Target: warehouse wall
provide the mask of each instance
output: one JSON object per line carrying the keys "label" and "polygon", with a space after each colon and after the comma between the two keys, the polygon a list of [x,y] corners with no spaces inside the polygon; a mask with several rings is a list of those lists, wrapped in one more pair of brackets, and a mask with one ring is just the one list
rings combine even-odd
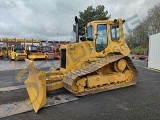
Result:
{"label": "warehouse wall", "polygon": [[148,67],[155,69],[156,69],[160,70],[160,33],[154,35],[151,35],[149,38],[149,50],[148,63]]}

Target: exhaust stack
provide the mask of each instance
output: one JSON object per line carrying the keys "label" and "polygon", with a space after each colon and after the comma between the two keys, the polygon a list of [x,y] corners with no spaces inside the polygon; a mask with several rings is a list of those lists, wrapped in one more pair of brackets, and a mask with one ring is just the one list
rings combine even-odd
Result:
{"label": "exhaust stack", "polygon": [[78,19],[76,15],[75,17],[76,29],[76,43],[79,42],[79,32],[78,23]]}

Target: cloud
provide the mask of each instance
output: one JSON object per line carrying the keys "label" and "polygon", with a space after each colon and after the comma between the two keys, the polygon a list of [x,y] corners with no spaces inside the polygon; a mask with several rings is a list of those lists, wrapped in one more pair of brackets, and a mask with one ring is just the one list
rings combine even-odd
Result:
{"label": "cloud", "polygon": [[69,39],[69,41],[72,36],[72,29],[74,22],[74,17],[79,15],[79,11],[84,11],[87,7],[93,5],[91,6],[96,7],[98,5],[104,5],[106,9],[111,15],[111,19],[119,18],[123,18],[126,19],[131,16],[135,14],[145,17],[143,16],[147,14],[147,10],[158,2],[158,0],[155,0],[151,2],[150,0],[136,0],[132,1],[126,0],[121,1],[113,0],[112,1],[108,0],[67,0],[69,1],[63,0],[45,0],[47,1],[41,0],[1,0],[0,3],[0,37],[10,37],[25,38],[23,37],[30,38],[49,39],[53,40],[53,39],[57,40],[57,36],[59,40],[61,39],[66,40],[64,39]]}

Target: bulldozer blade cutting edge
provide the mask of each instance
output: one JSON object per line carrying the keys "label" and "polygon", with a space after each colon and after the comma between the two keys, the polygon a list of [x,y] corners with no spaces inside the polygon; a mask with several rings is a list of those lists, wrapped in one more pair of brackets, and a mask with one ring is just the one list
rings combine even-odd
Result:
{"label": "bulldozer blade cutting edge", "polygon": [[25,60],[25,61],[29,71],[29,73],[28,77],[25,82],[24,82],[29,96],[31,103],[35,112],[37,113],[39,109],[45,105],[46,103],[46,79],[45,72],[41,71],[37,71],[39,70],[34,66],[34,62],[30,60],[26,59]]}

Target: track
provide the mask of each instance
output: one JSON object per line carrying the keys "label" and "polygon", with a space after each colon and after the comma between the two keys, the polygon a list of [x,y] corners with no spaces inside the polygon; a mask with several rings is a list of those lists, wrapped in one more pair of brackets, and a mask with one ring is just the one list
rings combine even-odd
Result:
{"label": "track", "polygon": [[[136,84],[138,75],[138,73],[134,65],[129,57],[126,57],[122,55],[112,55],[114,56],[109,56],[108,58],[108,56],[104,58],[101,58],[95,62],[91,64],[90,64],[87,66],[86,67],[74,72],[70,72],[67,74],[66,75],[64,79],[63,80],[65,84],[64,85],[65,88],[76,95],[77,96],[81,96],[89,94],[97,93],[100,92],[114,89],[124,87],[130,86]],[[74,93],[74,91],[72,89],[72,84],[74,84],[73,82],[79,77],[81,77],[94,72],[108,64],[109,64],[118,60],[122,58],[125,58],[127,62],[127,66],[133,74],[133,78],[132,82],[125,83],[113,85],[111,86],[106,86],[98,87],[94,89],[83,91],[85,92],[78,93]]]}

